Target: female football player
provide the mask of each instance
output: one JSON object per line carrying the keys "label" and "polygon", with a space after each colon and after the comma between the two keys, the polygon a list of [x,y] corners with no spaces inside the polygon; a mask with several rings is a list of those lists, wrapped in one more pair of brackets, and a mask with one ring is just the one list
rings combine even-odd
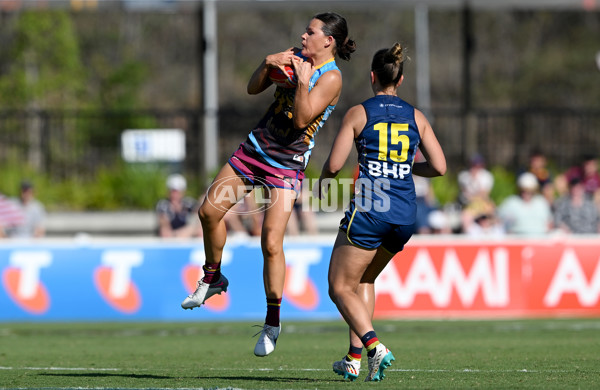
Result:
{"label": "female football player", "polygon": [[[268,55],[257,68],[249,81],[247,89],[249,94],[257,94],[266,90],[276,80],[275,100],[254,129],[222,168],[211,185],[199,212],[204,234],[204,247],[206,259],[203,278],[198,282],[197,289],[182,302],[182,308],[189,309],[201,306],[207,298],[227,290],[228,282],[219,269],[226,238],[225,214],[255,186],[267,187],[271,205],[265,210],[261,236],[261,244],[264,260],[263,275],[267,304],[266,319],[254,351],[256,356],[266,356],[273,351],[281,329],[279,312],[282,299],[286,269],[283,247],[284,232],[303,179],[305,170],[315,141],[315,136],[337,104],[342,86],[342,77],[335,61],[335,55],[344,60],[349,60],[356,44],[348,38],[348,28],[344,18],[334,13],[324,13],[313,16],[301,38],[301,48],[291,48],[282,52]],[[280,83],[281,72],[286,72],[286,67],[293,69],[294,77],[289,76],[289,83]]]}
{"label": "female football player", "polygon": [[[429,177],[445,175],[446,161],[442,149],[426,117],[418,110],[397,96],[396,90],[402,84],[404,56],[402,46],[397,43],[391,48],[377,51],[373,58],[371,68],[371,84],[375,96],[349,109],[344,118],[320,177],[319,191],[327,189],[327,179],[335,177],[345,163],[354,142],[358,152],[359,175],[355,185],[355,194],[342,220],[331,258],[329,270],[329,295],[350,327],[350,348],[348,354],[340,361],[334,362],[332,370],[348,379],[354,380],[359,376],[361,354],[363,346],[367,349],[369,371],[365,381],[384,379],[383,371],[394,359],[392,353],[378,340],[372,324],[375,297],[374,284],[376,278],[395,254],[401,251],[414,232],[416,217],[416,198],[412,174]],[[414,162],[418,147],[426,158],[425,162]]]}

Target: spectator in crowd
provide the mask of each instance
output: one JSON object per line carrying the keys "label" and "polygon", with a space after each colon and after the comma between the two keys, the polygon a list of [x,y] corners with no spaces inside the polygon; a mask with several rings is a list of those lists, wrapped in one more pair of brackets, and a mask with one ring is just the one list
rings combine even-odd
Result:
{"label": "spectator in crowd", "polygon": [[508,197],[498,208],[498,215],[505,227],[507,233],[519,235],[541,235],[550,232],[552,225],[552,214],[550,205],[546,199],[538,193],[539,186],[538,181],[534,174],[529,172],[525,172],[518,177],[517,183],[519,194]]}
{"label": "spectator in crowd", "polygon": [[504,235],[504,228],[502,224],[498,219],[496,213],[496,207],[494,202],[490,199],[485,199],[481,198],[470,203],[462,212],[462,232],[468,236],[477,237],[500,237]]}
{"label": "spectator in crowd", "polygon": [[461,230],[464,234],[474,223],[474,219],[484,214],[494,214],[495,203],[490,199],[490,195],[494,182],[493,174],[485,168],[485,161],[482,155],[476,154],[471,158],[469,168],[458,173],[458,182],[460,191],[459,196],[459,203],[462,207],[461,216]]}
{"label": "spectator in crowd", "polygon": [[555,188],[552,175],[548,167],[548,162],[546,156],[540,150],[536,149],[531,152],[529,159],[529,164],[526,171],[533,173],[537,178],[541,195],[543,195],[552,206],[555,198]]}
{"label": "spectator in crowd", "polygon": [[173,174],[168,176],[166,183],[168,191],[168,197],[159,201],[156,207],[156,214],[158,219],[159,237],[175,237],[179,238],[202,237],[202,232],[201,226],[197,221],[196,215],[198,208],[198,202],[194,199],[185,195],[187,187],[186,179],[181,174]]}
{"label": "spectator in crowd", "polygon": [[[475,231],[480,232],[480,227],[486,227],[486,232],[490,228],[494,227],[496,219],[495,215],[496,213],[496,204],[488,197],[480,196],[472,199],[471,202],[464,206],[463,210],[461,212],[461,232],[468,234],[475,234]],[[481,221],[484,225],[479,225]]]}
{"label": "spectator in crowd", "polygon": [[572,167],[566,172],[566,178],[569,183],[576,178],[580,180],[584,188],[587,195],[593,197],[598,190],[600,190],[600,175],[597,156],[591,155],[586,155],[580,164]]}
{"label": "spectator in crowd", "polygon": [[427,222],[430,227],[430,234],[441,234],[439,235],[451,234],[453,233],[452,222],[448,215],[445,211],[438,209],[431,211],[428,215]]}
{"label": "spectator in crowd", "polygon": [[478,237],[497,238],[505,236],[505,230],[503,226],[494,213],[483,213],[474,218],[473,223],[467,227],[464,231],[465,234],[471,237]]}
{"label": "spectator in crowd", "polygon": [[569,183],[569,194],[560,198],[555,202],[554,217],[556,229],[557,228],[567,233],[580,234],[593,234],[600,233],[600,214],[596,205],[590,197],[586,195],[586,190],[582,181],[579,177],[573,177]]}
{"label": "spectator in crowd", "polygon": [[540,189],[547,185],[552,183],[552,176],[547,166],[547,159],[545,155],[539,150],[535,149],[531,153],[529,157],[529,164],[527,170],[535,175],[539,185]]}
{"label": "spectator in crowd", "polygon": [[24,223],[25,218],[22,210],[13,200],[9,199],[0,193],[0,237],[6,237],[9,231]]}
{"label": "spectator in crowd", "polygon": [[459,173],[457,178],[460,192],[459,195],[459,202],[463,207],[477,199],[488,199],[494,184],[494,178],[492,174],[485,166],[485,160],[483,156],[479,154],[475,154],[470,160],[469,168],[464,170]]}
{"label": "spectator in crowd", "polygon": [[12,238],[37,238],[45,236],[45,224],[46,214],[44,206],[35,197],[33,184],[29,181],[22,181],[20,185],[20,194],[19,198],[13,201],[20,207],[23,214],[23,223],[13,227],[14,228],[8,230],[8,236]]}

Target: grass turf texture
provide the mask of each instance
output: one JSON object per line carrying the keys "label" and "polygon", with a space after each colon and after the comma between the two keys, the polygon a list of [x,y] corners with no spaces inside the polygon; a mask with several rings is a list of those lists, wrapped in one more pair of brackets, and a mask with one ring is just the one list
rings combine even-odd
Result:
{"label": "grass turf texture", "polygon": [[600,388],[600,319],[553,319],[548,320],[454,321],[377,321],[375,325],[379,337],[393,352],[397,359],[387,372],[385,380],[377,383],[363,383],[367,370],[366,354],[363,350],[362,372],[356,382],[345,382],[331,370],[331,363],[347,353],[347,331],[343,322],[285,322],[275,353],[265,358],[253,356],[255,338],[250,337],[260,329],[243,322],[213,323],[89,323],[82,324],[49,323],[0,323],[0,388],[160,388],[311,389],[370,388],[387,389],[410,388],[534,388],[539,389]]}

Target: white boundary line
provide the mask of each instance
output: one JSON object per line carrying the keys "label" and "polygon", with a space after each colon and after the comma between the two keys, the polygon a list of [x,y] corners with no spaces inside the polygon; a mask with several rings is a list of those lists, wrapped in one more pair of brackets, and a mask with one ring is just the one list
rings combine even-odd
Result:
{"label": "white boundary line", "polygon": [[[432,372],[463,373],[565,373],[577,371],[575,369],[571,370],[556,370],[522,369],[504,370],[482,369],[472,369],[468,368],[462,369],[411,369],[389,368],[385,371],[392,372],[421,372],[425,373]],[[12,367],[0,366],[0,370],[33,370],[38,371],[42,370],[65,371],[120,371],[124,370],[131,371],[146,371],[146,369],[133,369],[111,368],[79,367]],[[246,371],[251,372],[255,371],[260,372],[264,371],[268,372],[277,371],[318,371],[331,371],[330,369],[320,368],[231,368],[210,368],[209,371]]]}
{"label": "white boundary line", "polygon": [[99,368],[87,367],[89,368],[83,367],[10,367],[0,366],[0,370],[49,370],[72,371],[120,371],[120,368]]}
{"label": "white boundary line", "polygon": [[126,388],[104,387],[37,387],[33,388],[27,387],[16,387],[6,388],[0,386],[0,389],[21,390],[37,389],[38,390],[110,390],[147,390],[151,389],[160,390],[246,390],[242,388],[226,387],[214,387],[206,388],[202,387],[194,388],[170,388],[166,387],[154,388]]}

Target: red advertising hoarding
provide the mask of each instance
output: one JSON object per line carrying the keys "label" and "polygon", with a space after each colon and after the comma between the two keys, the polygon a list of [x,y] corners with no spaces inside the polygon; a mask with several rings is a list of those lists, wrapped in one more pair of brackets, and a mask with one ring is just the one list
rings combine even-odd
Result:
{"label": "red advertising hoarding", "polygon": [[600,316],[600,242],[599,238],[581,239],[562,238],[544,240],[465,241],[461,240],[415,240],[393,259],[377,280],[375,316],[379,318],[434,317],[544,316],[555,315]]}

